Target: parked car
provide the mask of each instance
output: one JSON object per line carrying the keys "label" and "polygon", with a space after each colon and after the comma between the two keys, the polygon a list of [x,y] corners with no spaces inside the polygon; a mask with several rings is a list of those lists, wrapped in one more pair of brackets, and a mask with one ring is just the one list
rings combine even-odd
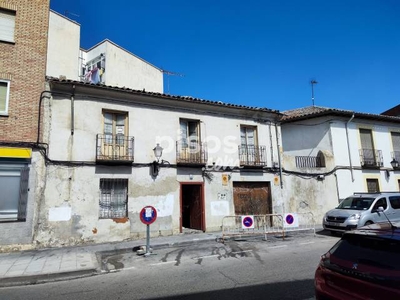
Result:
{"label": "parked car", "polygon": [[361,299],[378,299],[387,300],[400,298],[400,223],[397,223],[397,228],[388,222],[385,223],[373,224],[356,230],[344,233],[342,237],[327,253],[323,255],[315,273],[315,293],[316,299],[329,299],[333,300],[338,299],[343,300],[350,299],[354,300]]}
{"label": "parked car", "polygon": [[[323,218],[323,228],[332,232],[341,232],[358,228],[370,224],[382,222],[387,222],[387,217],[392,221],[400,221],[400,192],[383,192],[381,193],[357,193],[345,199],[334,209],[327,212]],[[384,207],[384,213],[378,212],[377,211],[379,207]]]}

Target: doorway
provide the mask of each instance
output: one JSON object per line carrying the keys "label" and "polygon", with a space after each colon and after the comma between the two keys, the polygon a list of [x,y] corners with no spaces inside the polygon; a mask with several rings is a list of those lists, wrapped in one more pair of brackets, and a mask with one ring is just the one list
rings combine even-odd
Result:
{"label": "doorway", "polygon": [[182,232],[183,228],[205,231],[205,217],[204,204],[203,183],[181,183],[181,225],[180,232]]}
{"label": "doorway", "polygon": [[233,182],[233,194],[235,210],[236,215],[255,215],[272,214],[272,202],[270,188],[270,182]]}

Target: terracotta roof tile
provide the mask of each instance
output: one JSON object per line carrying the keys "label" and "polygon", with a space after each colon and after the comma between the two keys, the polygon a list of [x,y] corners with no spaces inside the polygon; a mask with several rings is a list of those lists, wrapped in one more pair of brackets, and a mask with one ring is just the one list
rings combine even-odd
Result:
{"label": "terracotta roof tile", "polygon": [[78,81],[67,79],[61,79],[47,76],[46,80],[50,82],[66,83],[83,85],[87,85],[95,87],[98,87],[111,90],[118,90],[127,92],[131,92],[133,94],[143,94],[163,98],[167,98],[193,102],[215,105],[220,106],[243,109],[248,110],[255,110],[259,111],[264,112],[274,113],[278,115],[283,115],[278,110],[274,110],[266,108],[241,105],[227,103],[220,101],[214,101],[196,98],[189,96],[182,96],[172,95],[155,92],[150,92],[143,90],[136,90],[124,87],[109,86],[102,84],[95,84]]}

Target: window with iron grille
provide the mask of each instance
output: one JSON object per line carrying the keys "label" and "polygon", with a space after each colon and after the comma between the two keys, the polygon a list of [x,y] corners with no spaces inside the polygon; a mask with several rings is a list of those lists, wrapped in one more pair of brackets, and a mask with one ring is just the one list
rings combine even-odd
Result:
{"label": "window with iron grille", "polygon": [[128,179],[100,179],[100,184],[99,219],[107,219],[122,218],[127,217],[128,186]]}

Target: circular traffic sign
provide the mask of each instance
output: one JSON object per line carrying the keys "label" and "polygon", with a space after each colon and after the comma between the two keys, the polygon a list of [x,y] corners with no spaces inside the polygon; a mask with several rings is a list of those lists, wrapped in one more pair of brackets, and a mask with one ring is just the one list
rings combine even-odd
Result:
{"label": "circular traffic sign", "polygon": [[247,216],[245,217],[244,217],[242,222],[244,226],[244,227],[248,228],[252,227],[253,223],[253,219],[251,217]]}
{"label": "circular traffic sign", "polygon": [[292,225],[294,222],[294,216],[290,214],[288,214],[285,219],[287,224]]}
{"label": "circular traffic sign", "polygon": [[147,206],[143,208],[140,213],[140,219],[144,224],[149,225],[153,223],[156,219],[157,217],[157,213],[156,209],[152,206]]}

